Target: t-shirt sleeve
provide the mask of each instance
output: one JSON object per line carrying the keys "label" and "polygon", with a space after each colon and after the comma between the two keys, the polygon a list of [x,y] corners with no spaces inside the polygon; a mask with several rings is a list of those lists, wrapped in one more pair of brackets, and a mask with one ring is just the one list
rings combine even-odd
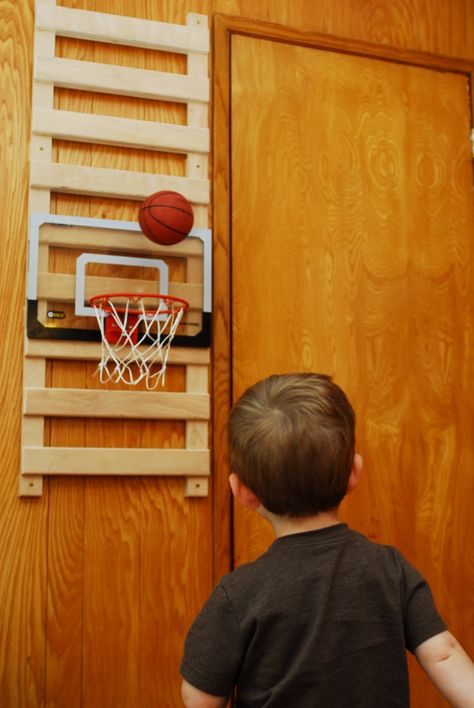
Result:
{"label": "t-shirt sleeve", "polygon": [[244,652],[242,635],[234,609],[223,586],[219,584],[213,592],[192,625],[186,638],[183,657],[180,668],[181,675],[187,682],[199,689],[216,696],[228,696],[235,685]]}
{"label": "t-shirt sleeve", "polygon": [[398,555],[402,571],[403,583],[405,637],[406,648],[413,653],[421,643],[447,629],[447,625],[440,616],[437,610],[429,585],[420,573],[399,554]]}

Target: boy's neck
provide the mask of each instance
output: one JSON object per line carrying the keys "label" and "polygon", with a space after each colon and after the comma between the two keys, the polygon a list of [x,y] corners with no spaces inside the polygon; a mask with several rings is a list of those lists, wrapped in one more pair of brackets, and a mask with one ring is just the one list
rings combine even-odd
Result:
{"label": "boy's neck", "polygon": [[338,509],[326,511],[313,516],[295,518],[278,516],[265,510],[260,510],[261,515],[269,520],[272,525],[277,538],[288,535],[321,529],[339,524]]}

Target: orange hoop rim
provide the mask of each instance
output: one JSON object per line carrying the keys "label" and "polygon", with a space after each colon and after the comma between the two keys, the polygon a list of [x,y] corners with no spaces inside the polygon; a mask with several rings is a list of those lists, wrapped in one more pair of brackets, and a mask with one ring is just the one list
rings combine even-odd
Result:
{"label": "orange hoop rim", "polygon": [[89,298],[90,304],[95,307],[99,307],[106,316],[111,314],[113,310],[119,314],[124,314],[126,313],[139,315],[144,313],[147,315],[154,315],[156,310],[146,308],[142,311],[128,310],[122,307],[113,308],[109,301],[113,298],[128,298],[129,302],[136,304],[145,298],[150,299],[155,299],[161,302],[165,302],[169,309],[163,310],[159,314],[167,315],[171,314],[176,310],[172,306],[175,304],[179,305],[181,310],[187,311],[189,307],[189,302],[185,299],[173,296],[153,293],[115,292],[95,295]]}

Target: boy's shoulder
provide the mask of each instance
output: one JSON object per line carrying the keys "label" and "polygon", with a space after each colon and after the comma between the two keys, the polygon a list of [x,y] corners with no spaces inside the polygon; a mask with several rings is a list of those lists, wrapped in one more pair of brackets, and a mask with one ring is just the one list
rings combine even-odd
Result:
{"label": "boy's shoulder", "polygon": [[265,595],[266,591],[274,591],[312,576],[329,574],[342,564],[346,571],[371,574],[377,570],[383,575],[401,577],[409,566],[399,551],[393,546],[375,542],[344,524],[328,528],[281,537],[276,539],[267,551],[253,561],[243,564],[221,578],[220,585],[233,603],[245,602],[249,598],[255,599],[257,595]]}

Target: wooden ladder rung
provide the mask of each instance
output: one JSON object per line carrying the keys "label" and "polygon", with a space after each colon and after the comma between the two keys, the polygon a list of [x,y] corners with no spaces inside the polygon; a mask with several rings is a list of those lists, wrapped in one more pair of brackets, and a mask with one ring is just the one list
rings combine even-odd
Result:
{"label": "wooden ladder rung", "polygon": [[112,65],[108,64],[55,57],[45,57],[39,56],[36,61],[34,78],[37,82],[52,84],[56,87],[148,99],[187,103],[191,101],[207,103],[209,100],[210,84],[208,79],[192,77],[186,75]]}
{"label": "wooden ladder rung", "polygon": [[192,203],[203,204],[209,204],[210,198],[210,188],[208,179],[193,179],[184,177],[133,172],[125,170],[89,167],[69,164],[31,162],[30,167],[30,188],[45,189],[63,193],[69,193],[100,196],[123,199],[129,199],[141,201],[154,192],[161,190],[178,191]]}
{"label": "wooden ladder rung", "polygon": [[141,19],[83,10],[79,10],[62,7],[49,7],[38,5],[35,14],[36,29],[53,32],[60,36],[78,38],[94,41],[180,53],[209,53],[209,31],[207,26],[189,26]]}
{"label": "wooden ladder rung", "polygon": [[117,117],[88,114],[63,110],[38,108],[34,113],[32,119],[32,131],[34,135],[48,135],[56,139],[112,145],[120,147],[133,147],[149,150],[156,150],[186,154],[187,152],[205,153],[209,152],[209,129],[180,125],[175,125]]}
{"label": "wooden ladder rung", "polygon": [[210,414],[209,395],[202,393],[127,391],[114,391],[97,389],[26,388],[24,392],[24,415],[62,417],[179,420],[208,420]]}
{"label": "wooden ladder rung", "polygon": [[209,473],[209,450],[118,448],[75,448],[25,447],[23,451],[23,462],[22,475],[94,475],[121,476],[136,475],[153,476],[158,475],[169,476],[206,477]]}

